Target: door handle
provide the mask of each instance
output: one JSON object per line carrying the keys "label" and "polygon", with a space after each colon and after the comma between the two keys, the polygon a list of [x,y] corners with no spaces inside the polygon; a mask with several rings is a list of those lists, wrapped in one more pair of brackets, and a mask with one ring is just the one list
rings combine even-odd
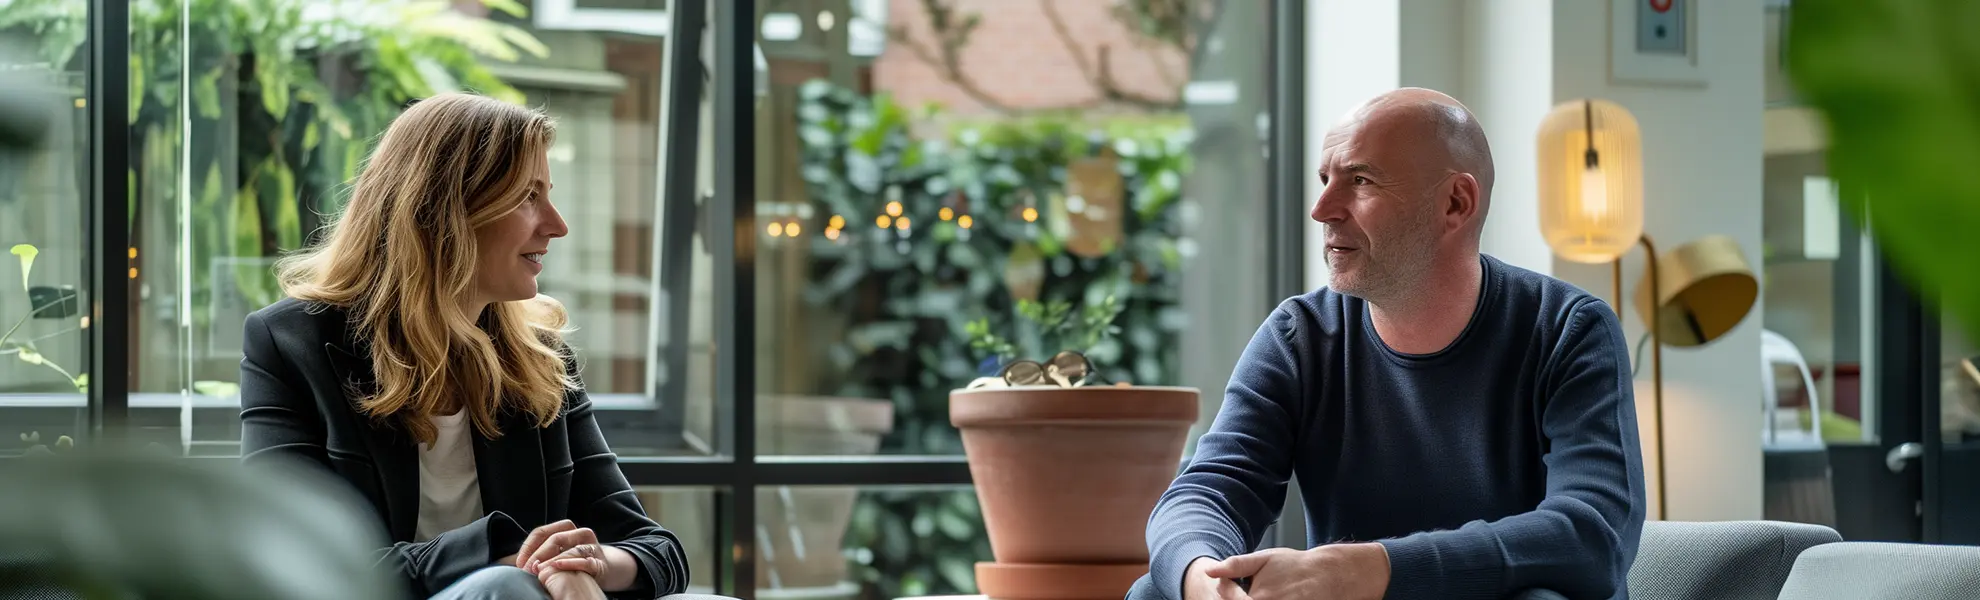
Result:
{"label": "door handle", "polygon": [[1923,446],[1915,442],[1907,442],[1892,448],[1885,457],[1885,464],[1892,473],[1900,473],[1904,471],[1909,461],[1921,457],[1923,453]]}

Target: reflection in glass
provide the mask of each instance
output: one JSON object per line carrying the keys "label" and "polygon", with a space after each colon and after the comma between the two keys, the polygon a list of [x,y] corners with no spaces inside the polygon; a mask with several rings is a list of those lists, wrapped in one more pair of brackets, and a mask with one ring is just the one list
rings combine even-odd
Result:
{"label": "reflection in glass", "polygon": [[[1772,403],[1775,422],[1767,424],[1776,434],[1800,432],[1811,435],[1817,433],[1826,445],[1875,443],[1874,407],[1863,379],[1864,366],[1874,349],[1868,331],[1878,320],[1870,305],[1875,260],[1862,230],[1842,214],[1835,186],[1827,175],[1823,151],[1772,154],[1765,159],[1763,229],[1765,237],[1764,348],[1776,349],[1762,357],[1775,388],[1764,391],[1763,404]],[[1783,118],[1776,123],[1800,122]]]}
{"label": "reflection in glass", "polygon": [[687,593],[714,594],[721,589],[716,580],[716,558],[721,555],[718,536],[715,506],[720,499],[720,490],[707,488],[665,487],[637,487],[638,501],[648,517],[675,534],[681,542],[688,563],[690,580]]}
{"label": "reflection in glass", "polygon": [[[1969,448],[1980,448],[1980,345],[1976,345],[1965,332],[1970,330],[1947,314],[1941,318],[1940,385],[1941,437],[1949,447],[1956,447],[1958,452],[1970,452]],[[1971,474],[1960,474],[1965,478]]]}
{"label": "reflection in glass", "polygon": [[[86,93],[89,74],[86,0],[62,0],[38,2],[0,2],[0,79],[9,102],[38,102],[39,116],[5,115],[32,121],[6,123],[0,139],[0,457],[57,448],[82,436],[87,427],[88,360],[83,312],[90,294],[85,267],[91,246],[83,218],[94,190],[89,171],[87,148],[92,135]],[[15,136],[37,128],[34,139]]]}
{"label": "reflection in glass", "polygon": [[[975,594],[974,563],[993,559],[974,491],[966,487],[875,488],[779,486],[757,490],[758,543],[757,586],[759,598],[889,599],[909,596]],[[913,551],[922,539],[942,539],[953,551],[919,554]],[[887,510],[892,506],[914,507],[913,512]]]}

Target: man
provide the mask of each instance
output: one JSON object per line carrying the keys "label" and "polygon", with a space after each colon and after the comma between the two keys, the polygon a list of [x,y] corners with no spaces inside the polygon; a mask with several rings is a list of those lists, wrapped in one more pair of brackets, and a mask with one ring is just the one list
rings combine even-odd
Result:
{"label": "man", "polygon": [[[1629,358],[1611,305],[1567,283],[1480,255],[1479,243],[1493,182],[1492,158],[1483,131],[1465,106],[1434,90],[1404,89],[1379,96],[1352,112],[1325,137],[1320,178],[1324,186],[1310,216],[1327,225],[1326,256],[1332,273],[1330,287],[1286,300],[1262,325],[1239,360],[1218,417],[1199,441],[1196,457],[1161,498],[1147,526],[1152,572],[1130,591],[1130,599],[1500,599],[1524,590],[1545,589],[1573,598],[1623,598],[1646,511]],[[1297,475],[1307,516],[1309,550],[1276,549],[1247,554],[1279,514],[1289,476]]]}

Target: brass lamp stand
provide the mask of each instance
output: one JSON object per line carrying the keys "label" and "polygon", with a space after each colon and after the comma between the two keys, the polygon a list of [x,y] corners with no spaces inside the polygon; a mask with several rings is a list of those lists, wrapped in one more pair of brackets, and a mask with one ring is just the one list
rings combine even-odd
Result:
{"label": "brass lamp stand", "polygon": [[[1633,302],[1651,337],[1653,401],[1657,465],[1658,519],[1667,515],[1667,501],[1662,349],[1666,343],[1675,347],[1700,347],[1719,339],[1736,327],[1750,311],[1758,296],[1758,282],[1746,260],[1743,250],[1731,236],[1711,235],[1680,246],[1660,256],[1648,235],[1638,239],[1646,254],[1646,265]],[[1616,297],[1621,304],[1621,259],[1611,263]]]}
{"label": "brass lamp stand", "polygon": [[[1651,337],[1653,400],[1653,415],[1656,425],[1654,438],[1656,447],[1656,471],[1658,519],[1664,519],[1667,513],[1667,496],[1665,450],[1664,440],[1665,422],[1663,412],[1662,369],[1662,347],[1660,331],[1660,311],[1650,311],[1647,317],[1648,332]],[[1657,297],[1660,286],[1656,249],[1650,237],[1645,234],[1640,236],[1638,241],[1644,250],[1646,258],[1645,273],[1649,291],[1652,297]],[[1619,255],[1612,263],[1613,297],[1615,301],[1613,308],[1621,320],[1623,307],[1622,260]]]}

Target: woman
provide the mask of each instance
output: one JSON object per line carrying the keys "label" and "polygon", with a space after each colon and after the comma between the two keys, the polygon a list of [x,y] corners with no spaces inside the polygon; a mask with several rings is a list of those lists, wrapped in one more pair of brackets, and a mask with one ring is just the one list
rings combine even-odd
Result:
{"label": "woman", "polygon": [[561,304],[537,293],[536,278],[551,240],[568,232],[551,201],[547,156],[554,124],[541,113],[475,95],[448,94],[420,101],[392,122],[355,184],[349,204],[320,246],[277,263],[286,298],[247,317],[241,375],[243,461],[288,463],[339,478],[368,503],[392,546],[380,550],[379,562],[400,572],[413,597],[652,597],[684,591],[689,573],[677,536],[647,518],[601,434],[561,330],[566,320]]}

